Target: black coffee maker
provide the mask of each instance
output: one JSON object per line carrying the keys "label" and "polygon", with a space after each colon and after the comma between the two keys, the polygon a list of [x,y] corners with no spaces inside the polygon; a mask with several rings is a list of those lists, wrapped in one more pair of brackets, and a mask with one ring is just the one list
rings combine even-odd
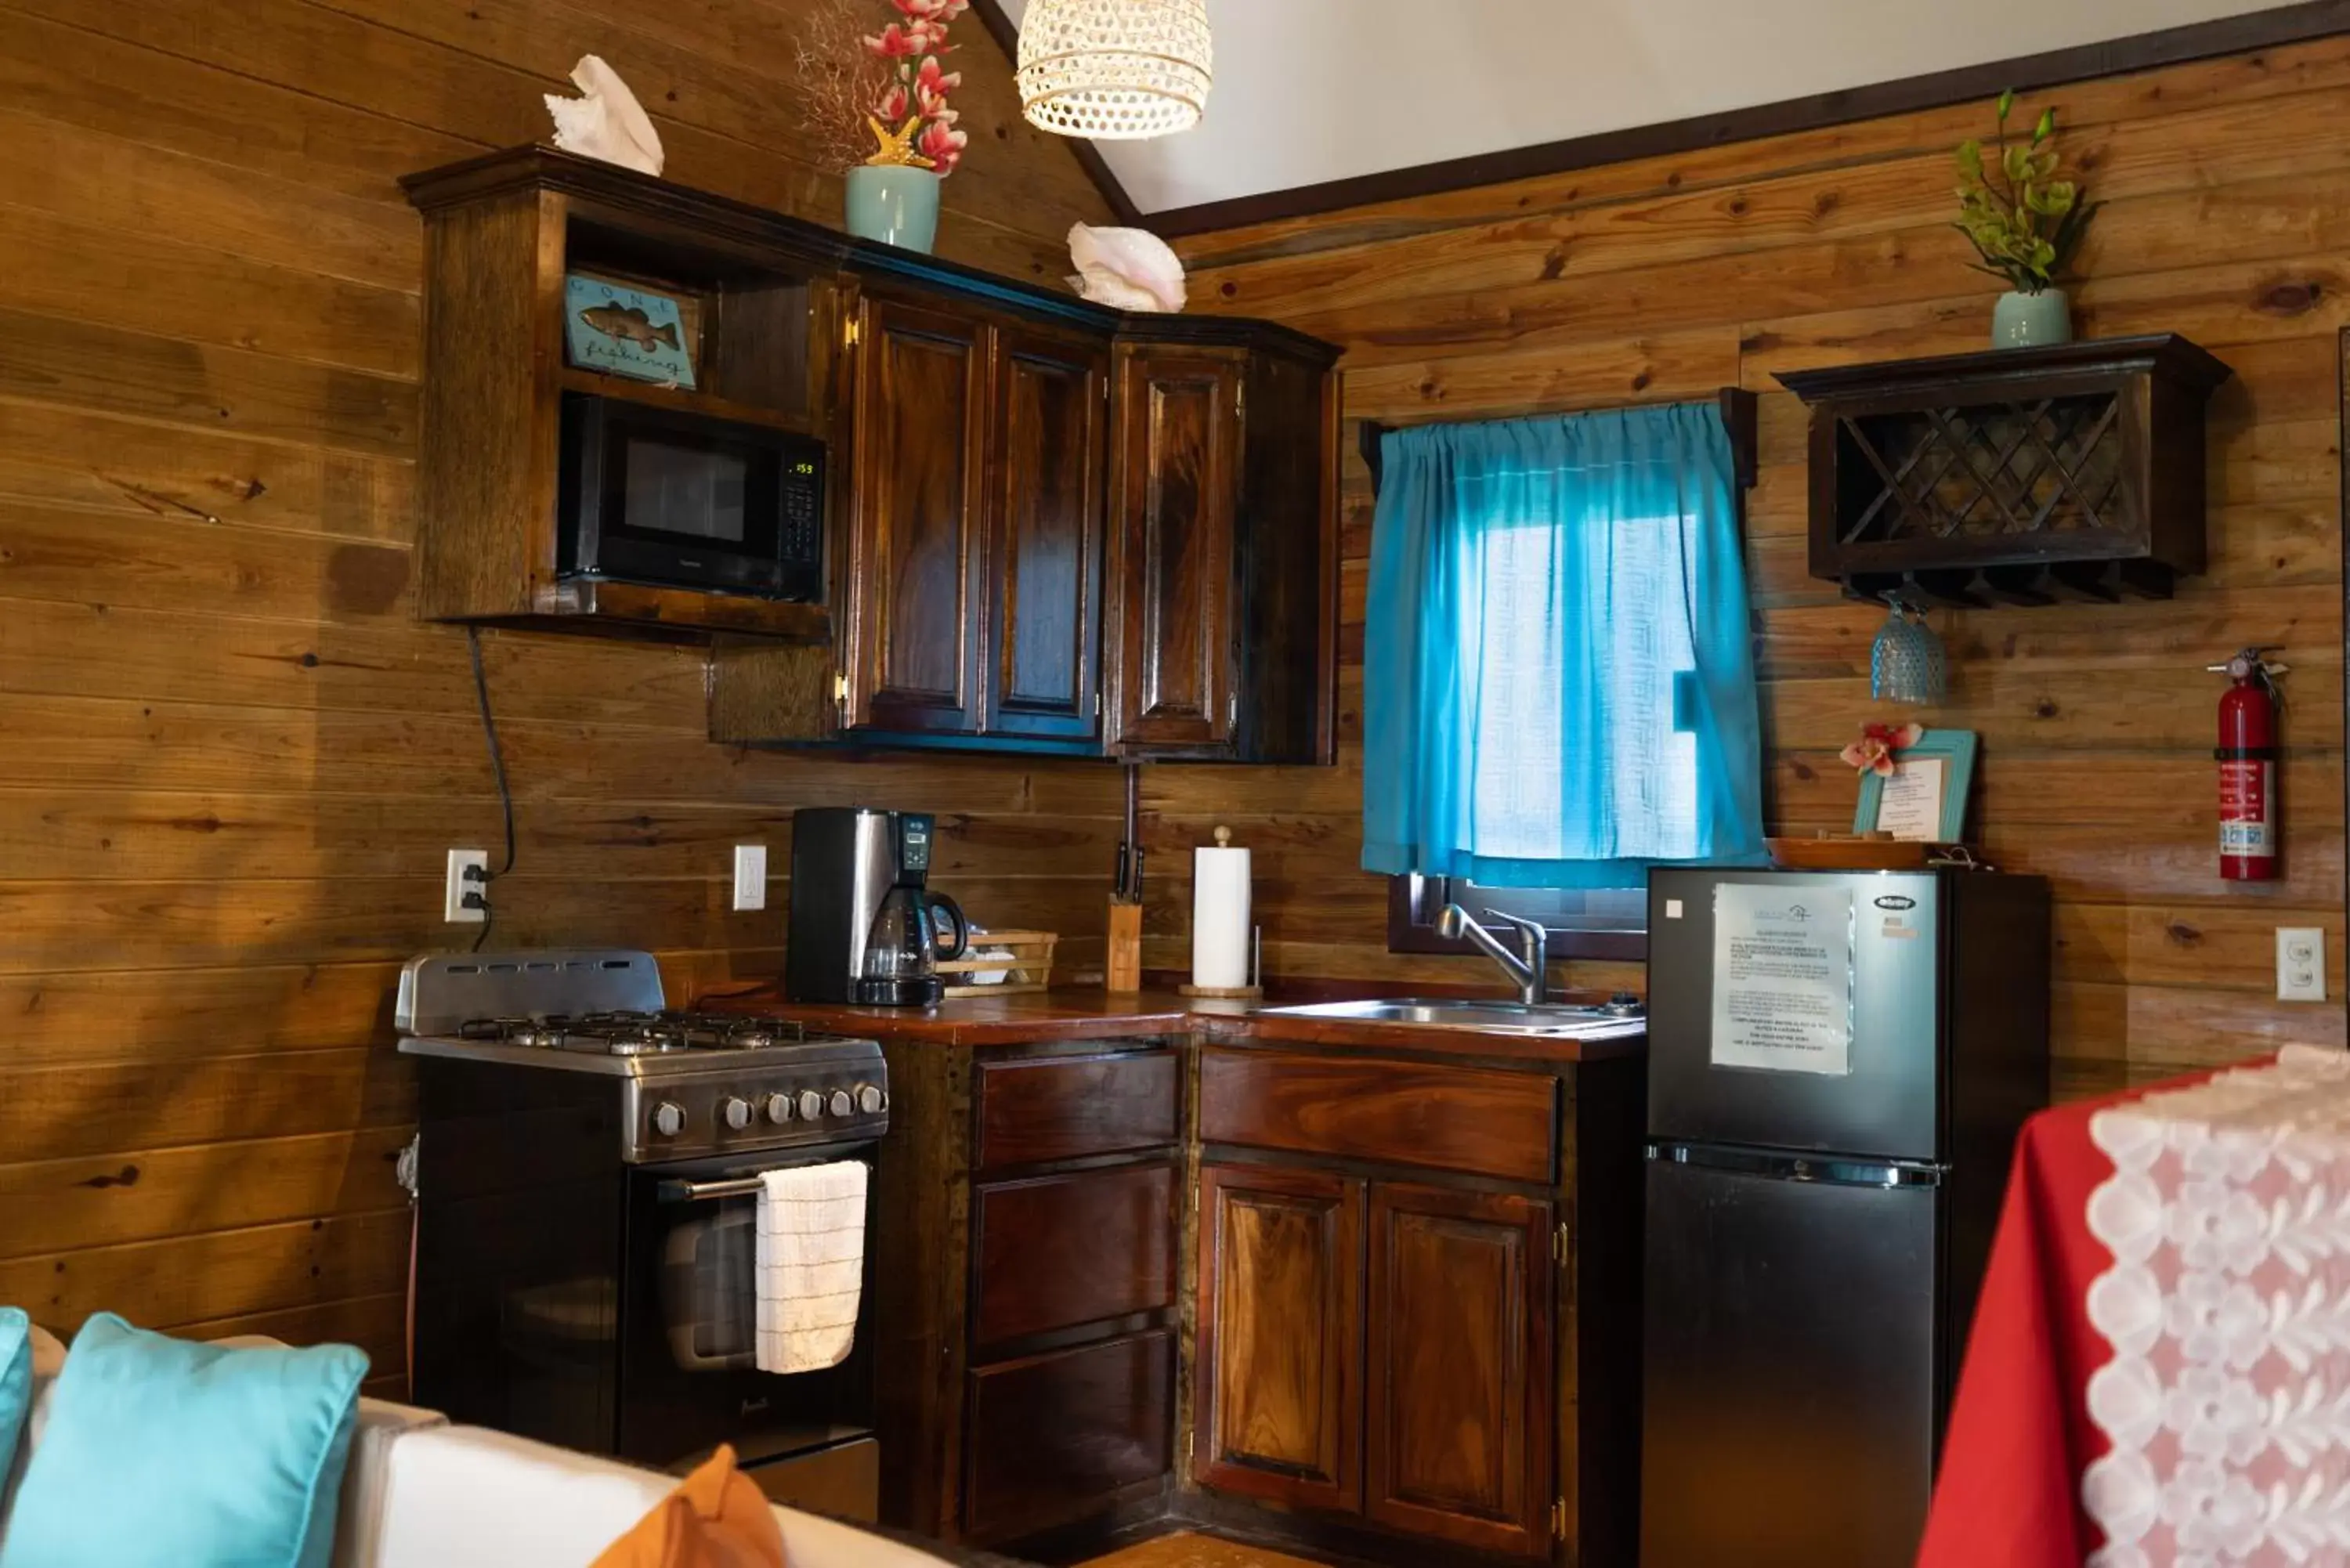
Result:
{"label": "black coffee maker", "polygon": [[969,925],[955,900],[927,887],[935,823],[931,815],[858,808],[808,808],[795,812],[785,991],[792,1001],[911,1007],[934,1005],[942,996],[935,963],[962,954],[969,943]]}

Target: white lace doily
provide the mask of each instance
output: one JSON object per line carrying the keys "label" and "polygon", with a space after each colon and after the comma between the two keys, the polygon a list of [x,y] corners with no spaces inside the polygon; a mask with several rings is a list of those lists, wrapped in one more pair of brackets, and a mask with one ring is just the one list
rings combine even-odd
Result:
{"label": "white lace doily", "polygon": [[2336,1568],[2350,1562],[2350,1053],[2290,1045],[2274,1060],[2098,1112],[2090,1132],[2116,1170],[2089,1199],[2087,1225],[2114,1258],[2088,1291],[2087,1316],[2114,1351],[2087,1386],[2088,1414],[2113,1447],[2083,1475],[2083,1505],[2107,1538],[2087,1568]]}

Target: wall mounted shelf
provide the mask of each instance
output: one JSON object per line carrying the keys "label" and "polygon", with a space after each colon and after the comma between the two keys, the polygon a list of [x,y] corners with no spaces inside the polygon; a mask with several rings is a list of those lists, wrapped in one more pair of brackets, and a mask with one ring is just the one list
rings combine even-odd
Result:
{"label": "wall mounted shelf", "polygon": [[2177,576],[2204,569],[2205,404],[2230,369],[2181,336],[2155,335],[1785,373],[1777,378],[1810,406],[1809,563],[1811,574],[1868,598],[1899,588],[1926,602],[1960,605],[2116,598],[2125,593],[2167,598]]}

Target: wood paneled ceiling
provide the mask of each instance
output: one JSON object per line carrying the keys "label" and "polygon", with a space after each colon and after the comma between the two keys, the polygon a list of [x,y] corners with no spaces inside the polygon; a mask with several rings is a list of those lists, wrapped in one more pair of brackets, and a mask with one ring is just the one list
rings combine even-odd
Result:
{"label": "wood paneled ceiling", "polygon": [[[2278,7],[2261,0],[1991,0],[1959,9],[1924,0],[1774,0],[1766,5],[1690,0],[1209,0],[1216,47],[1214,93],[1203,125],[1186,135],[1100,148],[1109,171],[1153,226],[1179,233],[1256,215],[1245,200],[1337,185],[1316,207],[1391,192],[1365,182],[1421,166],[1688,124],[1706,140],[1730,140],[1786,128],[1756,111],[1810,99],[1816,118],[1845,119],[1882,110],[1864,90],[1920,78],[1942,79],[1952,95],[1986,90],[1966,69],[2063,53],[2070,57],[2055,80],[2103,74],[2096,46],[2188,27],[2222,48],[2245,47],[2243,30],[2211,26],[2264,12],[2293,16],[2300,29],[2350,25],[2350,7],[2331,3]],[[999,0],[1016,22],[1029,0]],[[1627,139],[1616,157],[1654,149]]]}

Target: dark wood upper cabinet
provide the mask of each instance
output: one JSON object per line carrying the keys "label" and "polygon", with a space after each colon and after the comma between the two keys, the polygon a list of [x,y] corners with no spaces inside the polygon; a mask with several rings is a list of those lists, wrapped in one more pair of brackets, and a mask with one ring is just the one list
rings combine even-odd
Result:
{"label": "dark wood upper cabinet", "polygon": [[[847,239],[811,224],[551,149],[532,146],[406,176],[400,182],[423,218],[425,310],[417,495],[417,615],[425,619],[697,642],[733,639],[830,648],[837,632],[826,605],[624,576],[576,559],[577,541],[566,525],[565,396],[585,394],[619,410],[706,419],[742,432],[830,440]],[[696,385],[674,389],[566,364],[567,275],[582,273],[622,281],[676,299]]]}
{"label": "dark wood upper cabinet", "polygon": [[[710,736],[730,742],[899,744],[1266,763],[1335,760],[1337,628],[1337,348],[1274,323],[1201,316],[1131,315],[550,149],[525,147],[411,176],[402,182],[426,219],[426,365],[422,379],[417,607],[424,618],[589,630],[710,644]],[[630,579],[566,556],[561,400],[581,394],[826,444],[825,603]],[[583,270],[674,295],[696,353],[693,389],[630,380],[565,365],[565,277]]]}
{"label": "dark wood upper cabinet", "polygon": [[1105,344],[1015,325],[1000,330],[994,388],[985,581],[991,592],[987,732],[1001,735],[1095,741],[1100,734],[1099,681],[1109,353]]}
{"label": "dark wood upper cabinet", "polygon": [[1308,1170],[1204,1164],[1200,1168],[1199,1313],[1193,1477],[1200,1484],[1293,1506],[1355,1512],[1361,1501],[1364,1183],[1357,1179]]}
{"label": "dark wood upper cabinet", "polygon": [[1551,1204],[1518,1196],[1382,1182],[1372,1184],[1369,1199],[1366,1514],[1378,1522],[1475,1549],[1540,1557],[1549,1552],[1553,1428]]}
{"label": "dark wood upper cabinet", "polygon": [[852,515],[847,573],[858,590],[848,595],[847,724],[852,728],[918,733],[975,734],[983,719],[982,634],[984,627],[983,472],[989,400],[990,328],[974,317],[868,295],[859,313]]}
{"label": "dark wood upper cabinet", "polygon": [[1118,528],[1114,540],[1113,624],[1119,639],[1116,743],[1123,749],[1229,754],[1238,722],[1238,651],[1232,637],[1238,598],[1232,537],[1241,457],[1244,353],[1125,348],[1118,354],[1121,419],[1118,469]]}
{"label": "dark wood upper cabinet", "polygon": [[1263,763],[1322,763],[1336,756],[1337,390],[1328,358],[1279,342],[1223,346],[1128,339],[1118,350],[1118,436],[1113,479],[1107,684],[1112,749],[1128,757],[1179,757]]}

